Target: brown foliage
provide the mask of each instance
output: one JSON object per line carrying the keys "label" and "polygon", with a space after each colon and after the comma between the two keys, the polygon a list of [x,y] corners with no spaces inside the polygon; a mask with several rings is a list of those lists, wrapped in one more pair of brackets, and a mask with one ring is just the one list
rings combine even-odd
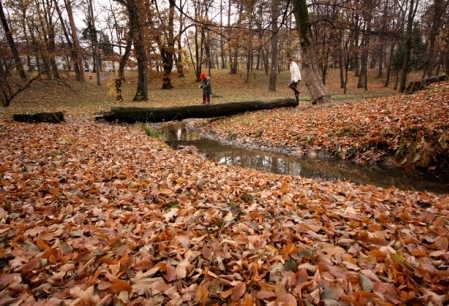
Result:
{"label": "brown foliage", "polygon": [[376,98],[317,106],[306,104],[294,109],[250,113],[228,119],[216,120],[200,128],[205,133],[213,133],[214,137],[225,139],[232,139],[236,144],[250,143],[273,148],[286,147],[295,155],[312,154],[321,151],[338,156],[344,159],[350,159],[363,163],[370,163],[388,160],[395,163],[399,166],[428,168],[432,170],[437,168],[444,171],[449,170],[449,142],[449,103],[449,82],[441,82],[436,85],[412,95],[397,95],[386,98]]}
{"label": "brown foliage", "polygon": [[411,303],[442,305],[446,300],[449,232],[447,225],[449,199],[447,195],[401,191],[394,188],[383,189],[372,186],[358,186],[345,182],[323,182],[297,177],[276,175],[216,164],[189,153],[172,151],[160,140],[148,138],[142,130],[134,127],[104,124],[73,119],[61,124],[0,122],[0,203],[0,263],[2,267],[0,278],[0,297],[5,302],[18,305],[44,304],[49,305],[168,305],[205,304],[251,305],[267,303],[290,305],[346,302],[355,305],[376,304],[389,305]]}
{"label": "brown foliage", "polygon": [[[61,124],[0,122],[0,299],[4,305],[216,305],[303,305],[344,304],[359,305],[446,304],[448,298],[449,230],[447,226],[449,195],[403,191],[393,188],[384,189],[369,185],[359,186],[343,181],[325,182],[297,177],[271,174],[215,163],[201,158],[192,152],[171,150],[161,140],[150,138],[137,126],[103,124],[67,116],[68,120]],[[306,135],[311,136],[310,144],[314,149],[332,147],[330,130],[344,146],[383,135],[388,146],[392,143],[401,144],[398,133],[408,140],[404,126],[418,125],[425,135],[447,132],[447,84],[441,84],[422,94],[314,107],[305,106],[297,110],[256,113],[248,120],[240,116],[233,118],[230,126],[245,134],[264,126],[261,137],[275,145]],[[356,137],[346,129],[356,127],[365,134]],[[375,159],[375,151],[369,151],[358,158]],[[424,148],[428,138],[420,138],[417,148]]]}

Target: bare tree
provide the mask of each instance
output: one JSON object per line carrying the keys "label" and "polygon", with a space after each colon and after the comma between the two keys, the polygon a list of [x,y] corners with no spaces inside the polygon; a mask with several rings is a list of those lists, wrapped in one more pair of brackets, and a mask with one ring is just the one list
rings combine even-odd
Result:
{"label": "bare tree", "polygon": [[277,69],[278,63],[278,49],[277,51],[278,43],[278,21],[277,21],[279,14],[279,5],[278,0],[272,0],[271,9],[271,28],[272,32],[271,57],[271,66],[269,83],[269,87],[268,92],[275,92],[276,90]]}
{"label": "bare tree", "polygon": [[22,79],[26,79],[26,76],[21,59],[11,32],[7,21],[6,18],[3,7],[2,0],[0,0],[0,17],[3,28],[14,58],[16,69],[18,70],[19,74]]}
{"label": "bare tree", "polygon": [[77,68],[75,69],[76,73],[76,79],[82,82],[84,82],[85,81],[84,70],[79,42],[77,31],[75,24],[72,7],[71,2],[70,0],[64,0],[65,7],[67,12],[70,23],[72,39],[73,39],[72,52],[74,59]]}
{"label": "bare tree", "polygon": [[146,52],[145,50],[144,37],[142,22],[139,12],[139,4],[141,4],[141,0],[115,0],[126,7],[128,15],[128,26],[129,28],[127,45],[125,53],[122,58],[121,65],[127,62],[131,48],[131,41],[134,46],[137,60],[137,65],[138,75],[136,93],[132,101],[139,101],[148,100],[148,62]]}
{"label": "bare tree", "polygon": [[319,65],[310,22],[309,19],[307,4],[306,0],[293,0],[293,12],[295,16],[299,34],[303,61],[302,65],[305,71],[305,83],[309,91],[311,98],[313,104],[330,102],[331,98],[330,94],[326,88],[320,76]]}
{"label": "bare tree", "polygon": [[406,87],[407,75],[409,71],[409,63],[411,55],[412,44],[413,34],[413,22],[418,8],[419,0],[410,0],[409,5],[409,10],[407,18],[405,38],[403,54],[403,58],[400,83],[399,91],[404,92]]}

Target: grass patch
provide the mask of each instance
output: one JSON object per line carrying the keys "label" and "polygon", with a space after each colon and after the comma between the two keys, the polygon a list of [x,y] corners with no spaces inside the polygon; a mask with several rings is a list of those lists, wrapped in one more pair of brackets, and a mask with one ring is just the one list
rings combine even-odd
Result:
{"label": "grass patch", "polygon": [[155,138],[161,138],[161,133],[159,129],[152,126],[151,124],[147,123],[144,126],[145,133],[149,136]]}

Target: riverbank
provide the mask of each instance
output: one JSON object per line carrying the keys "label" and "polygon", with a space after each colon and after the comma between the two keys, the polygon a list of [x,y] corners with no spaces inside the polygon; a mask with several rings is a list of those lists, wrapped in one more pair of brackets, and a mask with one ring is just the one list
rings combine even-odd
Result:
{"label": "riverbank", "polygon": [[181,150],[194,150],[203,158],[227,165],[231,165],[279,174],[286,174],[327,181],[343,180],[359,185],[373,185],[378,187],[387,188],[394,186],[400,190],[426,191],[444,194],[449,194],[449,176],[434,170],[430,172],[416,169],[404,169],[394,165],[378,164],[359,164],[348,160],[344,160],[328,154],[318,154],[312,157],[306,156],[297,157],[290,154],[287,149],[271,148],[261,148],[249,143],[237,146],[231,141],[218,140],[209,134],[205,136],[196,132],[194,126],[203,120],[200,119],[191,119],[178,122],[170,122],[163,124],[159,124],[156,131],[167,144],[174,149]]}
{"label": "riverbank", "polygon": [[204,120],[193,128],[207,137],[232,143],[239,146],[279,152],[295,156],[314,156],[318,154],[326,154],[364,164],[371,163],[386,163],[404,167],[414,167],[444,173],[449,173],[448,147],[449,131],[449,82],[443,82],[431,86],[427,89],[411,95],[397,95],[389,97],[375,98],[346,102],[332,103],[324,105],[314,105],[302,102],[298,107],[267,111],[253,112],[228,118]]}

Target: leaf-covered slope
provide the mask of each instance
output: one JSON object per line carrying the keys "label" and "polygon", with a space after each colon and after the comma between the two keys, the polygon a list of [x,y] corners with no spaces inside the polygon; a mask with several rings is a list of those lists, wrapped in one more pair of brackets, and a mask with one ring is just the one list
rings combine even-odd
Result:
{"label": "leaf-covered slope", "polygon": [[424,90],[411,95],[400,95],[387,98],[377,98],[337,104],[297,108],[289,110],[252,113],[212,122],[199,128],[204,132],[223,139],[231,139],[238,144],[250,144],[272,148],[287,147],[294,154],[312,154],[319,150],[348,159],[354,159],[359,162],[377,162],[393,156],[399,166],[427,167],[432,169],[437,167],[443,170],[449,170],[449,142],[449,81],[431,86],[429,90]]}
{"label": "leaf-covered slope", "polygon": [[0,266],[0,301],[14,305],[209,305],[215,304],[240,305],[279,305],[351,303],[355,305],[375,304],[390,305],[406,303],[442,305],[447,299],[448,286],[449,196],[354,185],[346,182],[323,182],[297,177],[275,175],[213,163],[190,153],[173,151],[159,140],[149,138],[139,128],[70,120],[62,124],[25,124],[0,122]]}

